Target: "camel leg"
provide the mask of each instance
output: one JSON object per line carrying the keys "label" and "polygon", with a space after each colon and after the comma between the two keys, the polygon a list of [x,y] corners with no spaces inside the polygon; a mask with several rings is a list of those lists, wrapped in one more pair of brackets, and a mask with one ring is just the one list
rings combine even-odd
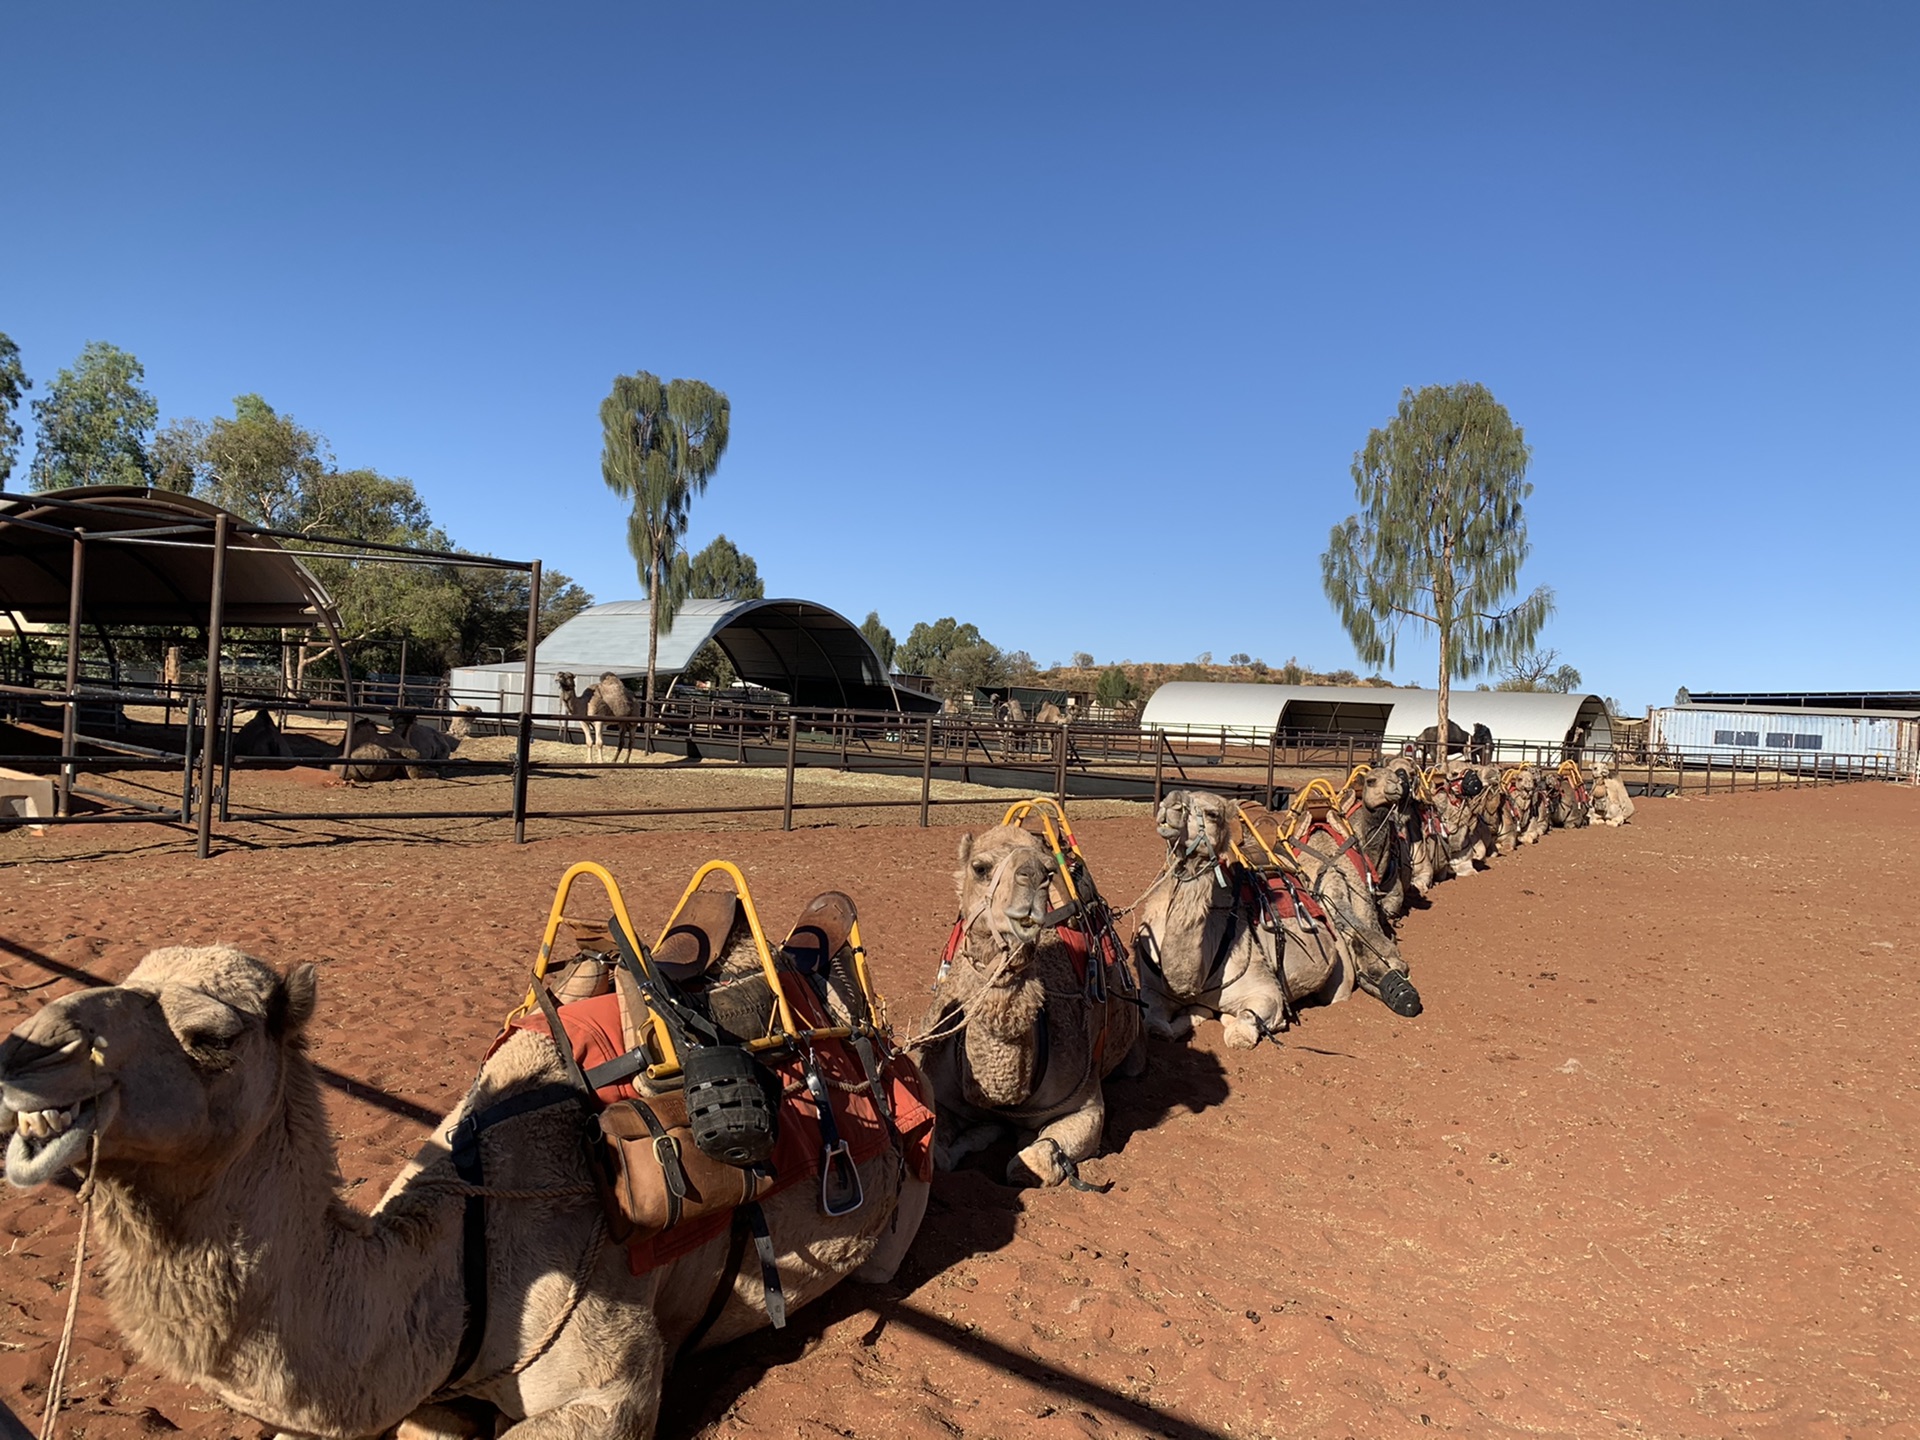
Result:
{"label": "camel leg", "polygon": [[969,1156],[991,1146],[1003,1132],[1004,1127],[990,1122],[961,1129],[956,1121],[950,1125],[944,1117],[936,1123],[935,1152],[935,1168],[941,1172],[950,1172]]}
{"label": "camel leg", "polygon": [[1105,1113],[1103,1094],[1097,1088],[1088,1102],[1078,1110],[1046,1126],[1033,1143],[1023,1148],[1009,1164],[1006,1177],[1009,1184],[1054,1186],[1064,1183],[1079,1162],[1099,1154],[1103,1137]]}

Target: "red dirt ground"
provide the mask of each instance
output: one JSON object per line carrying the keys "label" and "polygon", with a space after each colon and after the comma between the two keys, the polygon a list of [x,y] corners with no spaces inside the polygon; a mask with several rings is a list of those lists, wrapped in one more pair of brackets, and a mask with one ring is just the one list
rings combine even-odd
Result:
{"label": "red dirt ground", "polygon": [[[1920,1088],[1913,1035],[1920,947],[1920,793],[1864,786],[1642,804],[1630,828],[1557,834],[1478,877],[1442,886],[1402,932],[1427,1013],[1407,1022],[1366,998],[1314,1013],[1278,1046],[1229,1054],[1210,1025],[1190,1049],[1156,1045],[1150,1076],[1111,1088],[1110,1156],[1086,1167],[1111,1193],[1009,1191],[978,1171],[945,1177],[899,1283],[878,1291],[845,1286],[788,1328],[690,1361],[671,1378],[663,1437],[1342,1436],[1434,1429],[1475,1436],[1920,1436],[1914,1143]],[[558,872],[578,857],[608,862],[644,920],[658,920],[695,864],[723,844],[777,923],[827,885],[851,891],[898,1018],[915,1019],[951,916],[952,829],[839,828],[798,832],[656,833],[508,846],[360,842],[230,853],[203,864],[170,852],[0,870],[0,1027],[82,980],[119,978],[154,944],[227,938],[279,963],[318,960],[324,981],[316,1057],[328,1070],[345,1176],[375,1197],[426,1127],[461,1092],[501,1012],[517,997]],[[70,1198],[37,1192],[0,1201],[0,1397],[35,1420],[61,1319],[76,1218]],[[256,1436],[259,1428],[132,1361],[93,1294],[83,1302],[67,1424],[77,1437]],[[1160,846],[1143,818],[1088,820],[1081,837],[1110,896],[1131,898],[1157,870]]]}

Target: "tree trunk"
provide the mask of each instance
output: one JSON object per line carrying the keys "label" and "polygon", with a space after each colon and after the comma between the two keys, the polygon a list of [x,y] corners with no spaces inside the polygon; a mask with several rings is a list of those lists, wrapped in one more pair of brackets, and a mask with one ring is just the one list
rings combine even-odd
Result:
{"label": "tree trunk", "polygon": [[655,698],[658,627],[658,606],[661,590],[661,573],[662,569],[660,549],[657,542],[653,549],[650,571],[649,642],[645,698],[650,708]]}
{"label": "tree trunk", "polygon": [[1450,632],[1443,624],[1439,629],[1438,729],[1436,734],[1440,766],[1444,769],[1450,753],[1449,724],[1450,676]]}

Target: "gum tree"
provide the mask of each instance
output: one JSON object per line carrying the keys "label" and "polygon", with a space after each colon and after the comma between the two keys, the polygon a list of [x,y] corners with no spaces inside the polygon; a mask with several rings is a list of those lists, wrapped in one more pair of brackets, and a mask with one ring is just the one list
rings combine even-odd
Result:
{"label": "gum tree", "polygon": [[1360,511],[1333,528],[1322,562],[1324,586],[1363,663],[1392,665],[1399,631],[1409,622],[1438,635],[1438,744],[1446,754],[1451,683],[1528,652],[1553,609],[1553,592],[1544,585],[1511,604],[1529,548],[1522,506],[1533,490],[1525,478],[1530,452],[1521,429],[1485,387],[1474,382],[1404,391],[1395,417],[1372,433],[1350,467]]}

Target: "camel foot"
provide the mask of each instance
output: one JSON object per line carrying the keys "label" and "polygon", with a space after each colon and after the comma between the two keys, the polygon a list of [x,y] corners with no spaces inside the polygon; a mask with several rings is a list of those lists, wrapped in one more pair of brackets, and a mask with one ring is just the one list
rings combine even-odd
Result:
{"label": "camel foot", "polygon": [[1222,1017],[1225,1045],[1231,1049],[1248,1050],[1257,1046],[1263,1034],[1263,1028],[1258,1018],[1247,1012],[1240,1015]]}
{"label": "camel foot", "polygon": [[1471,859],[1450,861],[1449,867],[1454,878],[1465,878],[1475,874],[1474,865]]}
{"label": "camel foot", "polygon": [[1062,1185],[1074,1168],[1060,1146],[1051,1140],[1040,1140],[1022,1149],[1009,1163],[1006,1173],[1007,1184],[1024,1187],[1043,1186],[1048,1187]]}
{"label": "camel foot", "polygon": [[1378,983],[1378,998],[1390,1009],[1400,1015],[1411,1018],[1420,1015],[1424,1008],[1418,992],[1404,973],[1390,970]]}

